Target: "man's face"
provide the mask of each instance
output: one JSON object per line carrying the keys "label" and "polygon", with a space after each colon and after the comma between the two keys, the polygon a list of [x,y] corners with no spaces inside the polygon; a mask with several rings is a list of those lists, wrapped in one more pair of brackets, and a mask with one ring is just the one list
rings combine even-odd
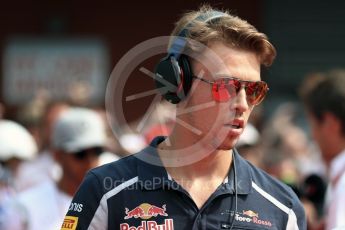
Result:
{"label": "man's face", "polygon": [[335,138],[337,131],[332,123],[335,123],[331,121],[333,116],[330,116],[328,113],[324,114],[323,119],[319,119],[312,114],[313,113],[308,113],[308,120],[310,125],[312,137],[318,145],[323,157],[326,162],[330,162],[336,153],[332,149],[336,144],[335,142],[336,138]]}
{"label": "man's face", "polygon": [[[204,139],[208,144],[217,149],[226,150],[233,148],[242,133],[254,106],[247,102],[245,89],[242,87],[236,95],[225,102],[219,102],[215,101],[212,95],[212,85],[202,81],[195,79],[192,86],[191,92],[185,101],[178,107],[197,108],[194,106],[199,106],[197,110],[180,116],[192,127],[200,131],[199,133],[191,131],[191,135],[194,135],[196,140]],[[209,81],[213,81],[220,78],[234,77],[241,80],[252,81],[260,81],[260,63],[257,57],[254,53],[247,51],[231,48],[220,42],[215,42],[208,46],[223,62],[223,64],[216,65],[208,59],[201,57],[201,60],[191,62],[194,75]],[[208,50],[203,53],[207,56]],[[209,105],[213,102],[212,106]]]}
{"label": "man's face", "polygon": [[81,156],[77,156],[77,154],[73,153],[58,152],[56,157],[58,161],[62,167],[64,174],[70,178],[70,179],[74,180],[76,184],[80,184],[82,181],[87,171],[98,166],[99,166],[99,154],[94,153],[94,151],[87,149],[88,150],[80,151],[84,153],[82,154],[78,154]]}

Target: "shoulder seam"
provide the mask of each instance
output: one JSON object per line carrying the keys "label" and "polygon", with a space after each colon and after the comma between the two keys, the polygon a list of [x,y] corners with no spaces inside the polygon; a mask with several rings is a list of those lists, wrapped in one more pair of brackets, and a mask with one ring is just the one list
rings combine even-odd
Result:
{"label": "shoulder seam", "polygon": [[[101,181],[100,181],[98,176],[92,171],[91,170],[87,173],[95,177],[100,187],[101,185],[102,187]],[[103,191],[102,192],[103,194]]]}

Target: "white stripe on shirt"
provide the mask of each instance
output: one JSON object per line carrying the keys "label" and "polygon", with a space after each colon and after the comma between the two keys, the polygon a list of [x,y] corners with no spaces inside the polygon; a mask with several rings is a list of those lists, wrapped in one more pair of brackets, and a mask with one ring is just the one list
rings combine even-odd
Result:
{"label": "white stripe on shirt", "polygon": [[299,228],[297,222],[297,218],[293,210],[289,208],[283,204],[271,195],[269,194],[252,181],[252,186],[255,190],[269,201],[272,203],[287,214],[288,214],[288,220],[286,230],[298,230]]}
{"label": "white stripe on shirt", "polygon": [[120,192],[124,189],[130,186],[138,181],[138,176],[137,176],[125,182],[114,188],[102,196],[100,203],[88,228],[88,230],[107,230],[108,220],[108,213],[107,200]]}

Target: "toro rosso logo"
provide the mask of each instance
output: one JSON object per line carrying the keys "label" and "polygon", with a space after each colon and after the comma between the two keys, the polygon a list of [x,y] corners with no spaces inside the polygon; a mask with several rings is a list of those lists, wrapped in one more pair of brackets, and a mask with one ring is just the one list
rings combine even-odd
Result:
{"label": "toro rosso logo", "polygon": [[144,203],[136,207],[131,210],[130,210],[127,208],[125,208],[125,212],[126,216],[124,218],[125,220],[133,218],[150,219],[151,217],[164,216],[168,216],[168,214],[166,212],[166,206],[165,204],[160,207],[146,203]]}
{"label": "toro rosso logo", "polygon": [[251,223],[258,225],[264,225],[262,226],[272,227],[273,225],[271,221],[267,220],[265,220],[259,219],[259,213],[251,210],[243,210],[242,213],[236,213],[235,216],[235,220],[242,222],[246,222]]}
{"label": "toro rosso logo", "polygon": [[258,213],[254,212],[255,211],[249,210],[245,211],[243,210],[242,214],[250,217],[259,217]]}

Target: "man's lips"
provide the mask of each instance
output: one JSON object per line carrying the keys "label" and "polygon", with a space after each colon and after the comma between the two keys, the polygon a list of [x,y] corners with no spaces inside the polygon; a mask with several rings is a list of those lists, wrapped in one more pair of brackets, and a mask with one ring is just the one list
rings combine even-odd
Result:
{"label": "man's lips", "polygon": [[244,121],[240,119],[237,119],[233,120],[233,121],[226,124],[225,123],[225,127],[229,128],[230,130],[229,129],[229,134],[234,135],[238,135],[242,134],[244,127]]}
{"label": "man's lips", "polygon": [[244,127],[244,120],[240,119],[234,119],[233,121],[226,124],[224,125],[229,126],[235,129],[243,129]]}

